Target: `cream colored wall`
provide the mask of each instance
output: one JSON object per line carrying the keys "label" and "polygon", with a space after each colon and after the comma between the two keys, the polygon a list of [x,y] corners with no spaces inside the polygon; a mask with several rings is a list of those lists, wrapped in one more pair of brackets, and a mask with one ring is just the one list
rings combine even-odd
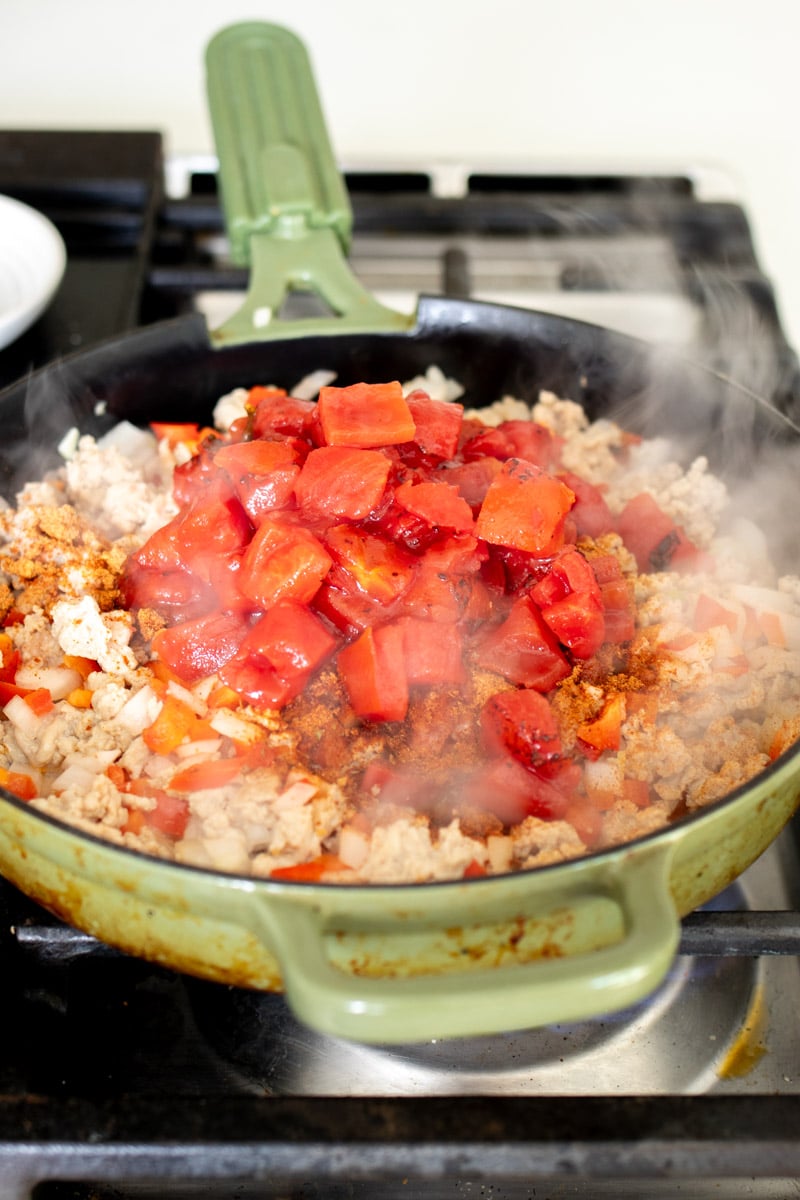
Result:
{"label": "cream colored wall", "polygon": [[672,167],[695,163],[717,165],[732,175],[752,217],[762,262],[777,285],[786,327],[800,348],[800,173],[796,79],[800,7],[792,0],[555,0],[530,4],[507,0],[408,0],[391,4],[360,0],[228,0],[0,0],[0,126],[158,128],[165,132],[170,152],[185,153],[211,149],[203,86],[202,52],[209,35],[232,20],[259,18],[289,24],[309,44],[337,151],[343,161],[399,159],[510,161],[525,167],[624,164]]}

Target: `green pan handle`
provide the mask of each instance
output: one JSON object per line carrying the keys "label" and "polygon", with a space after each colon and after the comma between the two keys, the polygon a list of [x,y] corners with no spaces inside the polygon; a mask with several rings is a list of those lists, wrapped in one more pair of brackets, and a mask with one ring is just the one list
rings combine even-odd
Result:
{"label": "green pan handle", "polygon": [[[335,918],[323,915],[323,905],[305,902],[298,893],[271,910],[268,934],[280,962],[287,1000],[295,1015],[310,1027],[324,1033],[366,1043],[403,1043],[439,1037],[480,1036],[586,1019],[626,1007],[650,994],[662,981],[676,955],[681,927],[668,886],[671,848],[641,848],[623,860],[619,872],[599,871],[589,883],[589,895],[610,897],[621,907],[625,931],[619,942],[584,953],[558,958],[543,958],[520,964],[400,978],[367,978],[350,974],[332,963],[326,949],[326,939],[336,933]],[[385,934],[389,939],[398,927],[387,920]],[[574,895],[584,895],[585,880]]]}
{"label": "green pan handle", "polygon": [[[350,244],[352,217],[348,196],[333,155],[307,51],[297,36],[282,27],[260,22],[245,22],[222,29],[207,45],[206,58],[208,101],[218,158],[222,204],[234,262],[251,266],[250,287],[243,307],[211,336],[217,344],[329,333],[390,331],[411,327],[415,318],[386,308],[367,292],[349,269],[345,256]],[[285,319],[278,315],[288,292],[312,291],[331,309],[331,316]]]}

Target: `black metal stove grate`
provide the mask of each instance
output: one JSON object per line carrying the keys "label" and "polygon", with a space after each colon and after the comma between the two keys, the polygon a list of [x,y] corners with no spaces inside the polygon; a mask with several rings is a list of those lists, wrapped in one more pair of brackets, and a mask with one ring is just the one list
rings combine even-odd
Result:
{"label": "black metal stove grate", "polygon": [[[559,1196],[788,1195],[800,1177],[800,1096],[440,1097],[367,1099],[270,1096],[236,1079],[197,1036],[187,998],[193,981],[114,952],[58,923],[0,881],[0,1194],[4,1200],[124,1200],[128,1197],[327,1197],[378,1200],[409,1196],[505,1198]],[[186,310],[198,289],[241,290],[245,274],[210,257],[206,243],[222,231],[213,180],[199,175],[189,196],[177,202],[164,194],[161,138],[152,133],[59,133],[0,131],[0,191],[34,205],[53,219],[67,242],[70,265],[51,309],[16,344],[0,352],[0,386],[84,345]],[[437,232],[554,238],[588,229],[612,236],[657,221],[686,269],[685,288],[696,286],[698,263],[723,274],[750,293],[773,337],[778,403],[794,403],[796,360],[783,339],[772,289],[758,267],[745,215],[737,206],[698,202],[687,180],[472,178],[466,197],[434,197],[424,174],[349,176],[357,233]],[[696,955],[796,955],[800,949],[800,914],[791,912],[698,913],[684,921],[682,953]],[[442,264],[443,291],[468,286],[470,263],[452,259]]]}

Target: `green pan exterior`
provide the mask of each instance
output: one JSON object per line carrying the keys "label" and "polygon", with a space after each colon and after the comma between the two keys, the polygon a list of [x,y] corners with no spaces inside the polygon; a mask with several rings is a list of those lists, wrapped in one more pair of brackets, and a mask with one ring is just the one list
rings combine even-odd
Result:
{"label": "green pan exterior", "polygon": [[677,951],[681,917],[722,890],[765,850],[793,814],[798,800],[800,753],[785,755],[751,785],[701,813],[624,847],[550,867],[502,876],[443,883],[393,886],[280,883],[183,866],[136,853],[67,827],[12,798],[0,798],[0,872],[18,888],[70,924],[125,952],[191,975],[253,989],[283,992],[297,1017],[320,1032],[370,1043],[410,1042],[450,1036],[476,1036],[584,1019],[628,1006],[657,988]]}

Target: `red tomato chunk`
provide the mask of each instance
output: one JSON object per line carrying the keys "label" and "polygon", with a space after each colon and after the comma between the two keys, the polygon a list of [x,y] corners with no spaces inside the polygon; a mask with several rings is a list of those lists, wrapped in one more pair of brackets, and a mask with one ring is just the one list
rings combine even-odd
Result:
{"label": "red tomato chunk", "polygon": [[[552,698],[558,686],[608,642],[618,647],[633,636],[636,620],[629,587],[618,560],[591,541],[617,530],[641,561],[678,560],[694,548],[663,514],[653,515],[650,498],[634,500],[616,523],[600,490],[561,466],[561,440],[536,422],[507,421],[493,429],[463,418],[462,406],[434,400],[420,390],[404,398],[399,382],[323,388],[316,405],[274,388],[251,388],[245,414],[224,434],[197,431],[195,456],[175,473],[176,516],[129,559],[123,581],[124,600],[133,609],[154,611],[165,625],[152,639],[153,652],[187,685],[216,675],[218,690],[260,710],[300,707],[309,684],[325,693],[332,678],[346,700],[342,725],[420,723],[407,739],[416,752],[428,743],[436,756],[439,713],[471,694],[466,722],[482,765],[446,764],[448,795],[508,825],[531,816],[569,819],[589,842],[599,834],[598,806],[582,784],[585,761],[617,747],[625,704],[610,702],[580,726],[565,754]],[[404,729],[386,731],[389,749],[364,770],[360,795],[433,813],[442,809],[442,790],[416,762],[391,761]],[[186,818],[185,793],[231,780],[245,764],[222,757],[217,772],[178,771],[174,778],[181,804],[158,803],[152,823],[174,837]],[[14,668],[3,659],[7,687],[13,688]],[[698,608],[698,627],[717,617]]]}

